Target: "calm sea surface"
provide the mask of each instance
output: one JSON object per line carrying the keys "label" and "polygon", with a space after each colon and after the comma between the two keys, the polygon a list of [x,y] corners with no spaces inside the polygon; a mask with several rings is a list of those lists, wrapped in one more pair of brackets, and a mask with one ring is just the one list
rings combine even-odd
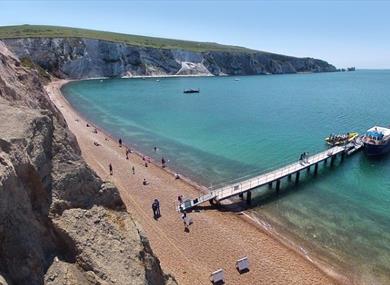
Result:
{"label": "calm sea surface", "polygon": [[[230,77],[182,78],[163,78],[158,82],[154,79],[127,79],[93,80],[70,83],[63,88],[64,94],[73,106],[87,118],[140,151],[160,161],[162,155],[169,160],[169,166],[177,171],[206,186],[214,186],[247,176],[267,171],[283,164],[297,160],[302,152],[314,153],[325,149],[324,137],[332,133],[341,133],[351,131],[363,132],[375,124],[390,126],[390,71],[357,71],[353,72],[296,75],[250,76],[234,78]],[[362,153],[358,153],[331,168],[320,166],[319,176],[304,175],[298,187],[283,181],[281,195],[275,198],[266,187],[258,190],[255,199],[257,206],[250,210],[254,215],[270,222],[276,231],[288,236],[297,245],[301,247],[311,256],[320,256],[321,261],[337,264],[345,272],[363,284],[390,284],[390,155],[379,159],[369,159]],[[200,94],[182,94],[185,88],[200,88]],[[152,149],[155,145],[160,149],[156,154]]]}

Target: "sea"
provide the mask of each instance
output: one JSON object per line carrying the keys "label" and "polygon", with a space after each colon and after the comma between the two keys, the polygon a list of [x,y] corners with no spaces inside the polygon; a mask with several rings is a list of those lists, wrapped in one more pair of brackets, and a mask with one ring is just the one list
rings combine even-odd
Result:
{"label": "sea", "polygon": [[[358,70],[353,72],[225,77],[185,77],[169,78],[103,79],[70,82],[62,88],[63,94],[74,108],[90,121],[137,150],[159,161],[164,157],[171,169],[204,186],[214,188],[275,169],[285,164],[297,161],[302,152],[313,154],[327,149],[324,138],[331,134],[358,132],[362,134],[374,125],[390,126],[390,70]],[[276,195],[275,190],[267,186],[254,190],[252,204],[247,213],[292,244],[314,262],[342,274],[357,284],[390,284],[390,154],[375,159],[367,157],[362,151],[348,157],[343,161],[338,160],[333,166],[320,164],[318,175],[303,172],[298,185],[286,179],[282,181],[280,194]],[[184,94],[183,90],[189,88],[200,88],[200,93]]]}

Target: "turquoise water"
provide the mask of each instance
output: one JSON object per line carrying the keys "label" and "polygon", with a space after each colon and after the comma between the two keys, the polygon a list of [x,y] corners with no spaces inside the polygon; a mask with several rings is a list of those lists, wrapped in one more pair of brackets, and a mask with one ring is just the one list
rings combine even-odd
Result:
{"label": "turquoise water", "polygon": [[[140,151],[158,160],[163,156],[169,160],[169,166],[177,171],[206,186],[214,186],[275,168],[280,165],[297,160],[301,152],[313,153],[325,149],[323,138],[329,134],[353,131],[363,132],[375,124],[386,126],[390,124],[390,71],[357,71],[353,72],[295,75],[259,76],[239,77],[238,82],[231,77],[175,78],[163,78],[158,82],[154,79],[127,79],[93,80],[70,83],[63,88],[64,94],[73,106],[87,118]],[[281,196],[267,195],[273,191],[265,188],[258,191],[255,200],[257,206],[250,210],[255,215],[270,222],[277,231],[288,235],[298,246],[302,246],[310,255],[321,256],[322,261],[338,265],[342,270],[362,284],[390,284],[390,155],[376,160],[365,157],[363,153],[358,153],[331,168],[321,166],[319,176],[304,175],[301,183],[295,187],[284,180]],[[200,94],[182,94],[184,88],[201,88]],[[157,154],[152,150],[155,145],[159,148]]]}

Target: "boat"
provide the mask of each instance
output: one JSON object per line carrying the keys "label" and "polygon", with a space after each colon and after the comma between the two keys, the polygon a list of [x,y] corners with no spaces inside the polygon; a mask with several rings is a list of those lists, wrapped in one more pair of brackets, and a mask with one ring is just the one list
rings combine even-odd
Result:
{"label": "boat", "polygon": [[346,134],[336,135],[331,134],[330,136],[325,138],[325,140],[328,145],[335,146],[344,145],[356,139],[359,135],[357,132],[350,132]]}
{"label": "boat", "polygon": [[200,91],[200,89],[186,89],[182,92],[185,93],[199,93]]}
{"label": "boat", "polygon": [[388,128],[377,126],[371,127],[373,128],[368,129],[366,133],[363,138],[364,150],[365,154],[369,156],[377,156],[382,155],[390,151],[390,128]]}

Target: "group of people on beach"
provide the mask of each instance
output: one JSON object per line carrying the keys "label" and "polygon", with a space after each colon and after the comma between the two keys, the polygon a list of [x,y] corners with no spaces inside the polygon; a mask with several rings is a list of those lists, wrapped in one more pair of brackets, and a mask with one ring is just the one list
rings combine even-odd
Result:
{"label": "group of people on beach", "polygon": [[[192,218],[188,216],[186,211],[181,210],[181,218],[183,222],[185,232],[189,232],[189,227],[193,222]],[[153,217],[156,221],[161,217],[160,204],[159,199],[154,199],[152,205]],[[144,166],[148,168],[148,163],[151,163],[151,158],[146,156],[141,156],[144,162]],[[129,160],[129,156],[132,152],[131,148],[126,148],[125,156],[127,161]],[[114,173],[113,164],[110,162],[108,167],[109,169],[109,174],[112,176]],[[163,156],[161,159],[161,167],[165,169],[167,161]],[[183,202],[183,196],[179,194],[178,200],[180,206]],[[122,148],[123,142],[120,137],[118,140],[119,147]],[[144,177],[143,182],[144,187],[150,184]],[[174,174],[175,179],[180,179],[180,175],[177,173]],[[135,168],[133,165],[131,169],[134,176],[135,174]],[[98,132],[95,127],[93,133],[97,134]],[[154,147],[154,152],[158,151],[158,147]],[[91,126],[87,123],[87,128]],[[95,145],[101,145],[96,143]]]}

